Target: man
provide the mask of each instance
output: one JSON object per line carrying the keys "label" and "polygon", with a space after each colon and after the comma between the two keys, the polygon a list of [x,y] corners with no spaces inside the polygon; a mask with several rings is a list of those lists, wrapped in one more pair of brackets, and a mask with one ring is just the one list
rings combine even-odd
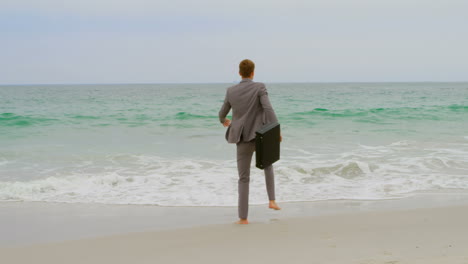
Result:
{"label": "man", "polygon": [[[239,67],[239,73],[242,78],[240,83],[227,89],[226,95],[223,106],[219,112],[219,120],[224,126],[228,128],[226,132],[226,140],[230,143],[236,143],[237,147],[237,165],[239,177],[238,186],[238,206],[239,220],[236,224],[248,224],[248,204],[249,196],[250,166],[253,153],[255,150],[255,132],[265,124],[278,121],[274,111],[269,100],[266,88],[263,83],[253,82],[255,65],[251,60],[246,59],[240,62]],[[275,194],[273,166],[269,166],[264,168],[266,184],[269,201],[269,209],[281,210],[275,201]],[[232,122],[226,117],[232,107],[233,111]]]}

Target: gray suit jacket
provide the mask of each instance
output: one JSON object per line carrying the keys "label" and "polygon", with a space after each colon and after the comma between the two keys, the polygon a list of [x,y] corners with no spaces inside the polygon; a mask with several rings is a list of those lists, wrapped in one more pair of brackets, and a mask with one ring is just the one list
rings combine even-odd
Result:
{"label": "gray suit jacket", "polygon": [[219,112],[219,119],[221,123],[224,123],[225,119],[231,108],[233,109],[232,121],[226,132],[226,140],[230,143],[237,143],[241,141],[247,142],[255,139],[255,132],[265,124],[273,122],[278,122],[277,118],[269,100],[266,88],[264,84],[259,82],[254,82],[250,79],[244,78],[240,83],[227,89],[226,95],[223,106]]}

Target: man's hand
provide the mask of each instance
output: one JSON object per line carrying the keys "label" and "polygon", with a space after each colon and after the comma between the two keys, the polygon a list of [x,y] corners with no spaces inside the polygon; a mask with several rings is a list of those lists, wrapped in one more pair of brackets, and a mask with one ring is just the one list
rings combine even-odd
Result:
{"label": "man's hand", "polygon": [[231,123],[231,122],[232,121],[227,118],[225,118],[225,120],[223,124],[224,127],[228,127]]}

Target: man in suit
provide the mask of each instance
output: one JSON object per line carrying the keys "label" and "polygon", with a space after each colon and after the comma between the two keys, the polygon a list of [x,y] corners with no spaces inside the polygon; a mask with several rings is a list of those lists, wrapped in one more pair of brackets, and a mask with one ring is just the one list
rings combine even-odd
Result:
{"label": "man in suit", "polygon": [[[240,83],[228,88],[226,94],[223,106],[219,112],[219,120],[224,126],[228,128],[226,132],[226,140],[230,143],[235,143],[237,147],[237,165],[239,177],[238,186],[238,193],[239,197],[238,202],[239,219],[238,224],[247,224],[250,174],[250,166],[253,154],[255,150],[255,132],[264,125],[269,123],[278,121],[274,111],[269,100],[266,88],[263,83],[253,81],[255,65],[251,60],[246,59],[240,62],[239,67],[239,73],[242,78]],[[273,166],[269,166],[264,169],[267,190],[269,201],[269,209],[281,210],[275,201],[275,191]],[[233,113],[232,122],[226,117],[232,107]]]}

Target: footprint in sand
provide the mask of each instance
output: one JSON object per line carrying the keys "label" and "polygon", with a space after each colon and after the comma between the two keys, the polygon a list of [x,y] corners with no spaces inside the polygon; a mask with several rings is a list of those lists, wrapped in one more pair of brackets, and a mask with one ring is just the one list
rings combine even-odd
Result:
{"label": "footprint in sand", "polygon": [[327,233],[324,233],[320,235],[320,238],[327,240],[332,240],[333,238],[333,236]]}
{"label": "footprint in sand", "polygon": [[[365,260],[360,262],[359,264],[373,264],[382,263],[381,261],[377,261],[373,259],[368,259],[370,260]],[[383,264],[398,264],[399,262],[400,261],[393,260],[392,261],[388,261],[384,262],[383,263]]]}

